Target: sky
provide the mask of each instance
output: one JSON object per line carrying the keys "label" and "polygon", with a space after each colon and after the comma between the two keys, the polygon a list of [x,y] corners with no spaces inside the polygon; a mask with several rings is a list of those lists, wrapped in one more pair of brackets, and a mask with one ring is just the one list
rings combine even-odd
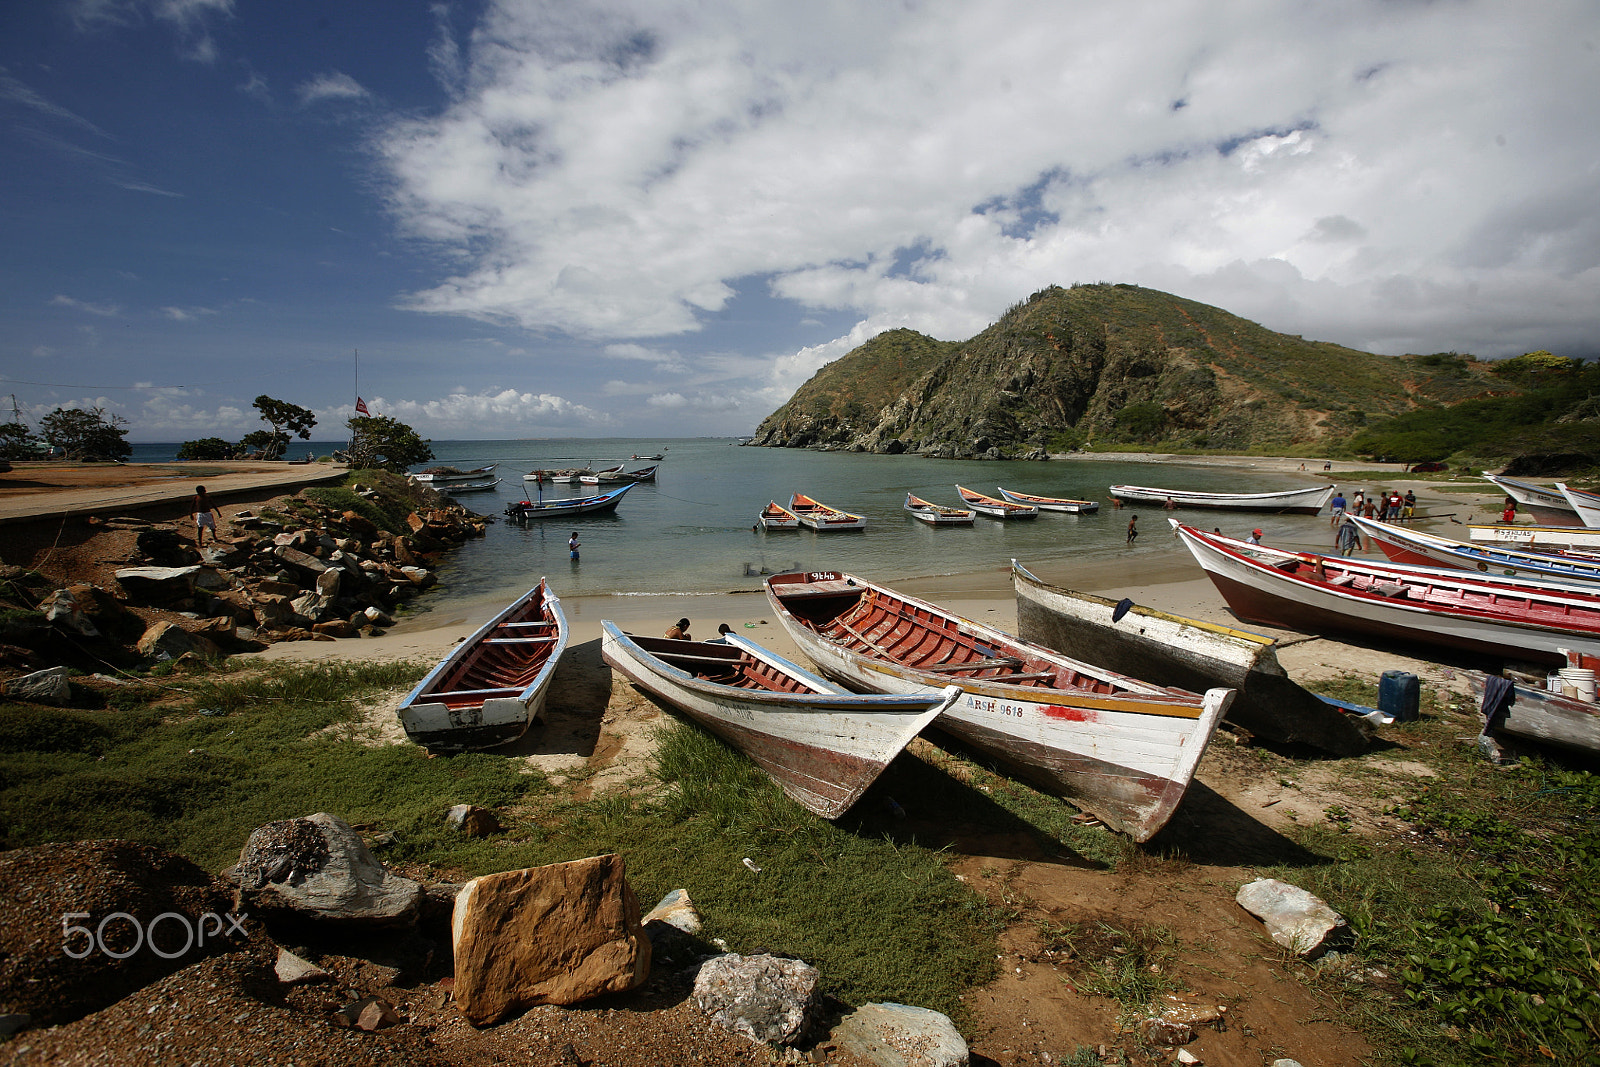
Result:
{"label": "sky", "polygon": [[99,407],[126,420],[131,441],[234,440],[262,425],[250,402],[263,393],[315,411],[318,440],[340,440],[357,398],[434,440],[545,437],[673,437],[748,434],[818,369],[884,329],[908,327],[947,341],[969,338],[1041,287],[1125,281],[1215,305],[1272,329],[1386,354],[1456,351],[1494,359],[1537,349],[1600,357],[1600,7],[1591,0],[1148,0],[1132,4],[1067,0],[438,0],[37,0],[0,6],[0,405],[34,421],[56,407]]}

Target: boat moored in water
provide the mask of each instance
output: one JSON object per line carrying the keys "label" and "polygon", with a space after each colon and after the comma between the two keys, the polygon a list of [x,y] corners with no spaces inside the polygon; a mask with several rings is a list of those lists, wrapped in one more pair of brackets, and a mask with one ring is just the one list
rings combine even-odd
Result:
{"label": "boat moored in water", "polygon": [[929,525],[974,525],[976,511],[938,505],[925,500],[908,492],[904,508],[913,517]]}
{"label": "boat moored in water", "polygon": [[762,510],[759,515],[759,523],[763,529],[772,530],[797,530],[800,526],[800,520],[795,514],[775,501],[771,501]]}
{"label": "boat moored in water", "polygon": [[864,516],[843,511],[824,504],[804,494],[794,493],[788,508],[802,524],[819,532],[864,529],[868,524]]}
{"label": "boat moored in water", "polygon": [[1109,493],[1121,502],[1164,507],[1169,503],[1176,508],[1187,508],[1267,512],[1289,514],[1318,514],[1331,500],[1336,488],[1332,484],[1277,492],[1242,494],[1227,494],[1127,485],[1112,485]]}
{"label": "boat moored in water", "polygon": [[1035,519],[1041,509],[1037,506],[989,496],[957,485],[956,489],[964,503],[976,511],[989,517],[1000,519]]}
{"label": "boat moored in water", "polygon": [[535,501],[528,500],[516,501],[506,506],[505,513],[508,518],[519,523],[531,520],[599,514],[613,510],[617,507],[625,493],[632,489],[635,483],[628,483],[606,492],[589,496]]}
{"label": "boat moored in water", "polygon": [[1001,497],[1015,503],[1034,506],[1044,511],[1055,511],[1069,513],[1091,513],[1097,511],[1101,505],[1098,501],[1051,497],[1011,491],[1001,487],[996,487]]}

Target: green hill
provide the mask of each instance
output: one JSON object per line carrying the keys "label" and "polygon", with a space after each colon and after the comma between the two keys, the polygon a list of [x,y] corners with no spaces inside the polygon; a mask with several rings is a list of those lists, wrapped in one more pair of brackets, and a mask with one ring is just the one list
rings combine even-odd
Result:
{"label": "green hill", "polygon": [[954,456],[1026,456],[1084,446],[1196,448],[1236,451],[1289,448],[1343,440],[1366,425],[1411,411],[1516,390],[1470,357],[1454,355],[1387,357],[1279,333],[1205,304],[1130,285],[1095,284],[1042,290],[1015,306],[985,331],[965,342],[941,342],[904,329],[880,335],[820,371],[757,429],[752,444]]}

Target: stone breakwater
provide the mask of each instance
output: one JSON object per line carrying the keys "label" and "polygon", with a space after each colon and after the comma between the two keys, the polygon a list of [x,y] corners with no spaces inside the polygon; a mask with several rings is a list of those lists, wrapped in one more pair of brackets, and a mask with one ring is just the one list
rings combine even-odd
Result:
{"label": "stone breakwater", "polygon": [[392,611],[436,583],[434,571],[446,552],[470,538],[483,537],[488,521],[431,490],[397,483],[353,488],[356,494],[378,505],[369,514],[405,515],[400,533],[386,529],[360,511],[329,504],[304,491],[278,507],[238,512],[223,522],[216,543],[200,547],[170,525],[131,518],[84,518],[84,522],[109,543],[125,545],[117,566],[98,581],[55,578],[21,567],[0,565],[0,663],[15,670],[98,659],[121,667],[254,650],[285,640],[332,640],[380,634],[393,623]]}

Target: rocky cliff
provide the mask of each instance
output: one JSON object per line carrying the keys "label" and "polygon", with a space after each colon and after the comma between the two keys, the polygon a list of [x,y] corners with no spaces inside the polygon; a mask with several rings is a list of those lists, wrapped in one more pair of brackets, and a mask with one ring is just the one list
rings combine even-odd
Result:
{"label": "rocky cliff", "polygon": [[1232,451],[1260,447],[1283,447],[1347,434],[1370,420],[1426,405],[1451,403],[1499,388],[1478,362],[1459,355],[1386,357],[1271,331],[1214,307],[1131,285],[1094,284],[1042,290],[1011,309],[992,326],[966,342],[941,342],[906,329],[884,333],[819,371],[789,402],[762,422],[751,444],[945,456],[1027,457],[1094,444],[1213,448]]}

